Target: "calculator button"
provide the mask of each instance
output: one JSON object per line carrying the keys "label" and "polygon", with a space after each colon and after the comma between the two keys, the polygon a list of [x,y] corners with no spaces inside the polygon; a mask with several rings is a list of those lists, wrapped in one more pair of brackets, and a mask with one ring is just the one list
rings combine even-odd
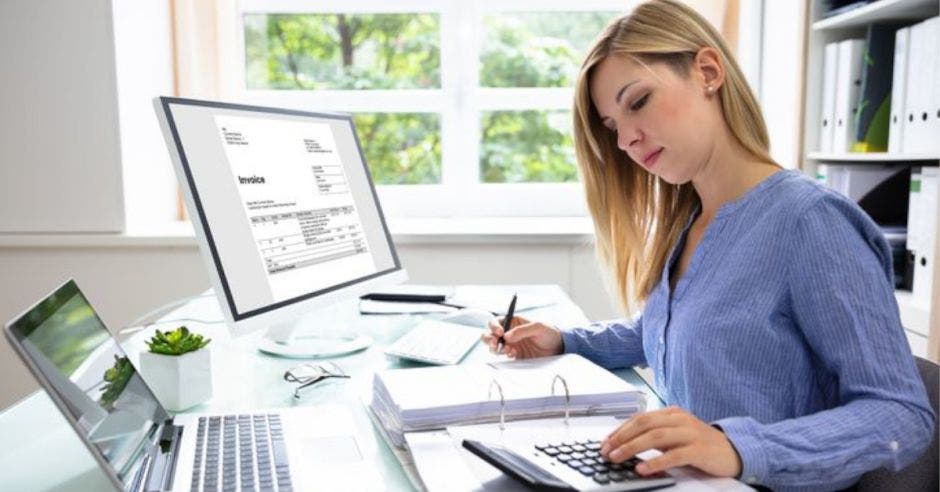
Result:
{"label": "calculator button", "polygon": [[607,474],[601,473],[596,473],[593,477],[594,481],[600,484],[605,484],[609,483],[611,479],[609,478]]}

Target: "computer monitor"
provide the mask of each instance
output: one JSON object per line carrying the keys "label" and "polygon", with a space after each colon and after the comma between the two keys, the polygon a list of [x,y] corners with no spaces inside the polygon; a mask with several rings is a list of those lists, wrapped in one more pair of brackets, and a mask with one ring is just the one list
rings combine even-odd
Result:
{"label": "computer monitor", "polygon": [[370,342],[364,337],[304,337],[298,318],[326,305],[407,279],[390,236],[373,183],[350,114],[319,113],[158,96],[154,104],[213,285],[224,314],[235,335],[266,327],[269,333],[260,347],[262,351],[290,357],[325,356],[361,348]]}

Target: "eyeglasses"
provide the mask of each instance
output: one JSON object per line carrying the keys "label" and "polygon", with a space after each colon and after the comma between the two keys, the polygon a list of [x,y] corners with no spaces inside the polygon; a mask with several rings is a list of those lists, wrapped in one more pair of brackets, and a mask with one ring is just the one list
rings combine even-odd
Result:
{"label": "eyeglasses", "polygon": [[298,384],[294,391],[294,398],[300,399],[300,391],[328,378],[351,378],[339,366],[332,362],[327,361],[319,364],[313,364],[307,363],[287,370],[283,376],[285,381]]}

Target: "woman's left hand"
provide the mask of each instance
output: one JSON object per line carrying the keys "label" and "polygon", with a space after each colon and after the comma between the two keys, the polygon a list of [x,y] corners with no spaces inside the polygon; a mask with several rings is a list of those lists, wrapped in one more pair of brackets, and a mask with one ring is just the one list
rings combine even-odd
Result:
{"label": "woman's left hand", "polygon": [[656,449],[663,451],[662,455],[639,464],[635,470],[642,475],[649,475],[679,466],[690,465],[714,476],[727,477],[736,477],[740,474],[742,465],[738,454],[731,442],[722,431],[700,420],[688,412],[677,407],[669,407],[664,409],[639,414],[629,419],[607,437],[602,444],[601,455],[613,462],[622,462],[645,450]]}

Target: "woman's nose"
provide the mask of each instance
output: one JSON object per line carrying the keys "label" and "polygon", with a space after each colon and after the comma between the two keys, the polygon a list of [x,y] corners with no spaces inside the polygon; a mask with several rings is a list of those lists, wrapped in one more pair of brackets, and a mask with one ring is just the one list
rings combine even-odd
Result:
{"label": "woman's nose", "polygon": [[639,141],[639,132],[636,130],[623,127],[618,129],[617,138],[617,144],[620,149],[626,152],[635,142]]}

